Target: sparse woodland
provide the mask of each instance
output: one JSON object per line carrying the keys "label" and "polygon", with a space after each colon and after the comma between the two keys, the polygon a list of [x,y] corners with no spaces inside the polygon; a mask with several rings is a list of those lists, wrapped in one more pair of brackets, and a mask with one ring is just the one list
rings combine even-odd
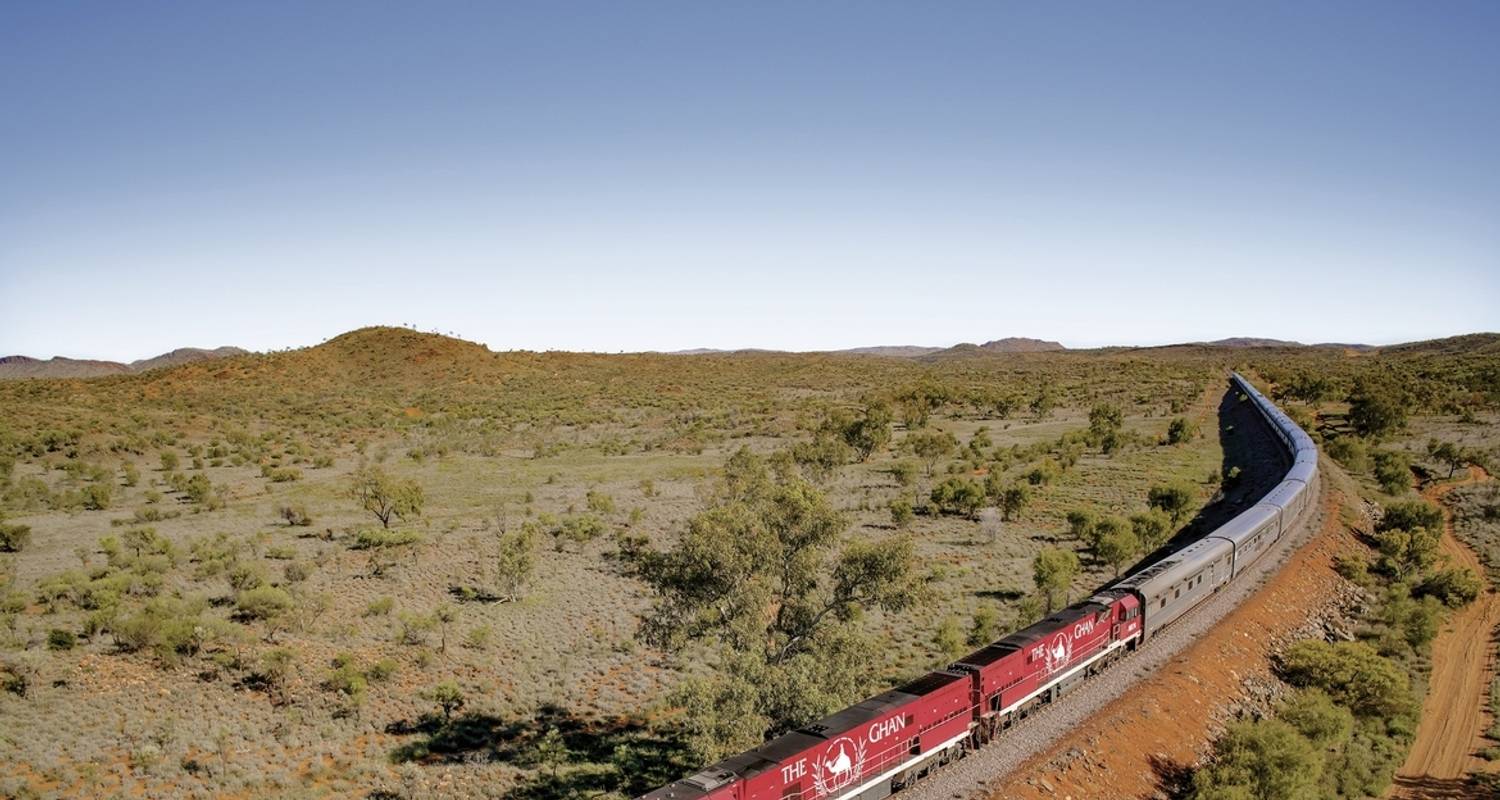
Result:
{"label": "sparse woodland", "polygon": [[[1255,753],[1287,753],[1310,764],[1296,785],[1352,797],[1376,784],[1410,722],[1426,644],[1443,610],[1477,591],[1475,578],[1447,571],[1432,556],[1432,518],[1411,485],[1500,456],[1500,338],[1470,337],[1373,352],[1192,347],[1023,354],[955,350],[918,359],[805,354],[637,355],[494,353],[469,342],[399,329],[362,329],[310,348],[99,379],[0,381],[0,795],[22,797],[501,797],[628,796],[953,658],[1095,588],[1172,538],[1205,507],[1261,471],[1235,454],[1244,435],[1222,417],[1227,368],[1255,375],[1386,510],[1346,569],[1378,599],[1360,643],[1306,646],[1287,662],[1287,681],[1303,687],[1275,723],[1232,730],[1196,790],[1205,798],[1253,768]],[[1328,682],[1340,669],[1387,682],[1386,704],[1370,704],[1362,684]]]}

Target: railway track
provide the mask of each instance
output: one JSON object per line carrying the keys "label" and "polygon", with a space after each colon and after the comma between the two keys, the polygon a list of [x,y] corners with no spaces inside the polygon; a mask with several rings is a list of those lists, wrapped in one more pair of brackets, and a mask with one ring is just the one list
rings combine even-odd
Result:
{"label": "railway track", "polygon": [[[1257,413],[1292,464],[1271,491],[1226,522],[1076,603],[915,681],[883,693],[642,796],[644,800],[879,800],[900,789],[913,799],[924,783],[952,797],[967,775],[1002,773],[1007,756],[1018,761],[1039,749],[1170,658],[1203,630],[1231,611],[1285,560],[1285,554],[1309,532],[1308,518],[1319,514],[1320,477],[1314,443],[1293,421],[1238,374],[1231,376],[1231,389]],[[1096,698],[1093,704],[1063,701],[1083,695]],[[1130,667],[1135,664],[1134,678],[1115,678]]]}

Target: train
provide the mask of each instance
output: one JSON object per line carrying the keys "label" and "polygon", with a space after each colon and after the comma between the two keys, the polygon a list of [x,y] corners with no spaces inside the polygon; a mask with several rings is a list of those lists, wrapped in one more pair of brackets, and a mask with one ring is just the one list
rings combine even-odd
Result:
{"label": "train", "polygon": [[1113,581],[1093,595],[932,672],[640,796],[637,800],[880,800],[971,751],[1004,738],[1006,731],[1041,707],[1055,701],[1165,629],[1244,572],[1305,515],[1316,493],[1318,450],[1309,435],[1237,372],[1229,380],[1266,422],[1292,465],[1279,484],[1251,507],[1144,568]]}

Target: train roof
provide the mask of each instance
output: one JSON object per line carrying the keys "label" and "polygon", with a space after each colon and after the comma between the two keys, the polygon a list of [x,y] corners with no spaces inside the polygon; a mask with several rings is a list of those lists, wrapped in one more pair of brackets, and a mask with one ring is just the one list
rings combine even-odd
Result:
{"label": "train roof", "polygon": [[827,738],[843,734],[866,722],[876,719],[956,681],[966,681],[967,677],[957,672],[936,671],[843,709],[800,729],[802,733]]}
{"label": "train roof", "polygon": [[748,775],[758,774],[775,765],[760,756],[757,749],[732,756],[710,765],[687,777],[642,795],[640,800],[696,800]]}

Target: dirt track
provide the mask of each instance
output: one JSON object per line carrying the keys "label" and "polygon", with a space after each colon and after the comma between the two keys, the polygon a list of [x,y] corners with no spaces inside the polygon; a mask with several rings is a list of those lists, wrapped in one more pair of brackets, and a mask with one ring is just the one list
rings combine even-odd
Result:
{"label": "dirt track", "polygon": [[[1487,589],[1474,603],[1454,614],[1434,641],[1432,652],[1433,669],[1415,742],[1389,796],[1398,800],[1435,800],[1473,797],[1473,789],[1465,785],[1464,775],[1494,768],[1476,754],[1491,743],[1483,736],[1491,722],[1488,710],[1488,686],[1494,668],[1495,634],[1500,625],[1500,594]],[[1481,576],[1486,574],[1476,554],[1455,537],[1451,511],[1444,505],[1445,528],[1440,547],[1455,565],[1468,566]],[[1440,504],[1442,497],[1456,486],[1488,479],[1482,470],[1474,466],[1465,480],[1430,487],[1422,495]]]}

